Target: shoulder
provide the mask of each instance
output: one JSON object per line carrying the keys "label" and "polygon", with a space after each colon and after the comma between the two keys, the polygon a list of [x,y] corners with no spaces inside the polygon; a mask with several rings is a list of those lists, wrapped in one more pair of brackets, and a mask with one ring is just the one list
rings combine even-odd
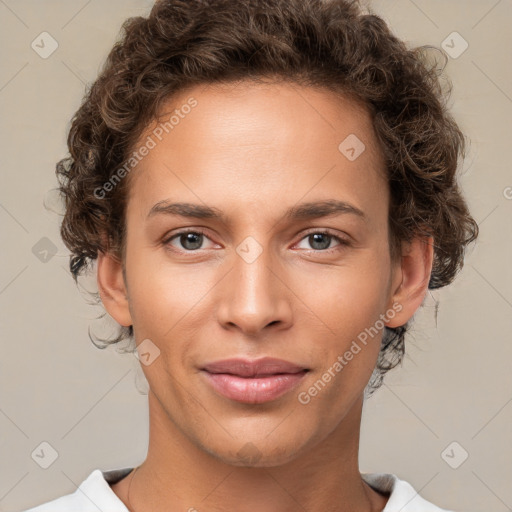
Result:
{"label": "shoulder", "polygon": [[376,490],[385,493],[389,493],[388,502],[382,512],[454,512],[439,507],[421,497],[411,484],[398,478],[395,474],[381,473],[361,473],[363,480]]}
{"label": "shoulder", "polygon": [[120,501],[112,490],[109,484],[113,484],[128,474],[132,468],[125,468],[102,472],[100,469],[95,469],[79,486],[73,493],[62,496],[54,500],[50,501],[29,509],[23,512],[69,512],[71,509],[74,512],[96,512],[101,509],[104,512],[129,512],[125,505]]}

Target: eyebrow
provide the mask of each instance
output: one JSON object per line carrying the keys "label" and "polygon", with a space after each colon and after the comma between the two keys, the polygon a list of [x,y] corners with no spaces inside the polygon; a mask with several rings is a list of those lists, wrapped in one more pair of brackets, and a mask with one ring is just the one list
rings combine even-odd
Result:
{"label": "eyebrow", "polygon": [[[311,219],[344,214],[351,214],[360,218],[366,222],[368,220],[366,215],[362,210],[347,202],[338,200],[323,200],[325,201],[307,202],[290,208],[284,213],[284,218],[291,220],[307,220]],[[172,215],[198,219],[211,218],[219,219],[226,222],[226,218],[222,211],[214,207],[192,203],[180,202],[173,203],[166,200],[162,200],[155,204],[148,213],[147,219],[159,214]]]}

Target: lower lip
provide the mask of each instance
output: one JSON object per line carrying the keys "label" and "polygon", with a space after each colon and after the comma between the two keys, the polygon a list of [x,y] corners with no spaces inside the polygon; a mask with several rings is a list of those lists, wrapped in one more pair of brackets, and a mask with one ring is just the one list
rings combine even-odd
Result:
{"label": "lower lip", "polygon": [[239,402],[255,404],[264,403],[278,398],[295,388],[308,372],[304,371],[292,374],[279,374],[262,377],[246,378],[229,374],[213,374],[206,371],[203,371],[214,390],[225,397]]}

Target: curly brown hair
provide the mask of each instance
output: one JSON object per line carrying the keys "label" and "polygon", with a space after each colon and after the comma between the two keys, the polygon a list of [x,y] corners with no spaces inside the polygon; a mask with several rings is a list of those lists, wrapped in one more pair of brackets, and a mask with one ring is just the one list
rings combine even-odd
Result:
{"label": "curly brown hair", "polygon": [[[276,78],[296,84],[323,87],[363,103],[371,114],[378,141],[385,159],[390,189],[389,227],[390,231],[390,253],[394,259],[399,256],[400,243],[419,235],[432,235],[434,242],[434,260],[428,288],[434,289],[449,285],[463,265],[466,245],[478,237],[478,226],[470,214],[456,180],[458,159],[465,156],[465,137],[448,111],[447,100],[451,92],[451,82],[446,78],[447,90],[443,89],[441,80],[447,59],[442,50],[426,45],[410,49],[394,35],[380,17],[362,9],[356,0],[160,0],[155,3],[148,17],[128,18],[123,25],[122,36],[113,47],[99,76],[89,89],[73,119],[68,138],[69,156],[58,162],[56,171],[65,208],[61,229],[62,240],[70,251],[70,269],[75,281],[97,257],[98,251],[109,252],[124,262],[125,240],[125,210],[130,180],[122,179],[106,198],[97,193],[130,156],[138,139],[148,125],[157,118],[160,107],[174,94],[197,84]],[[376,367],[367,387],[369,396],[381,385],[384,374],[403,360],[405,336],[409,324],[385,329]],[[100,349],[125,339],[133,340],[133,326],[121,327],[116,338],[96,344]],[[445,63],[429,59],[430,52],[436,52]]]}

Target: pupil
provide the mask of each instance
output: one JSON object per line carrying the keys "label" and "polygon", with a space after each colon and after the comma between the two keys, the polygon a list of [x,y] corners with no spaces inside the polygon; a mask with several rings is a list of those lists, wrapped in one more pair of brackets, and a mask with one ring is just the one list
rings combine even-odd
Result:
{"label": "pupil", "polygon": [[[310,243],[313,248],[319,250],[328,248],[330,244],[330,236],[325,234],[317,233],[315,234],[310,235]],[[319,243],[321,247],[315,247],[315,243]],[[321,240],[321,239],[323,238],[323,244]]]}
{"label": "pupil", "polygon": [[181,236],[181,242],[182,244],[186,249],[193,250],[200,248],[202,240],[202,236],[201,234],[193,233],[187,233]]}

